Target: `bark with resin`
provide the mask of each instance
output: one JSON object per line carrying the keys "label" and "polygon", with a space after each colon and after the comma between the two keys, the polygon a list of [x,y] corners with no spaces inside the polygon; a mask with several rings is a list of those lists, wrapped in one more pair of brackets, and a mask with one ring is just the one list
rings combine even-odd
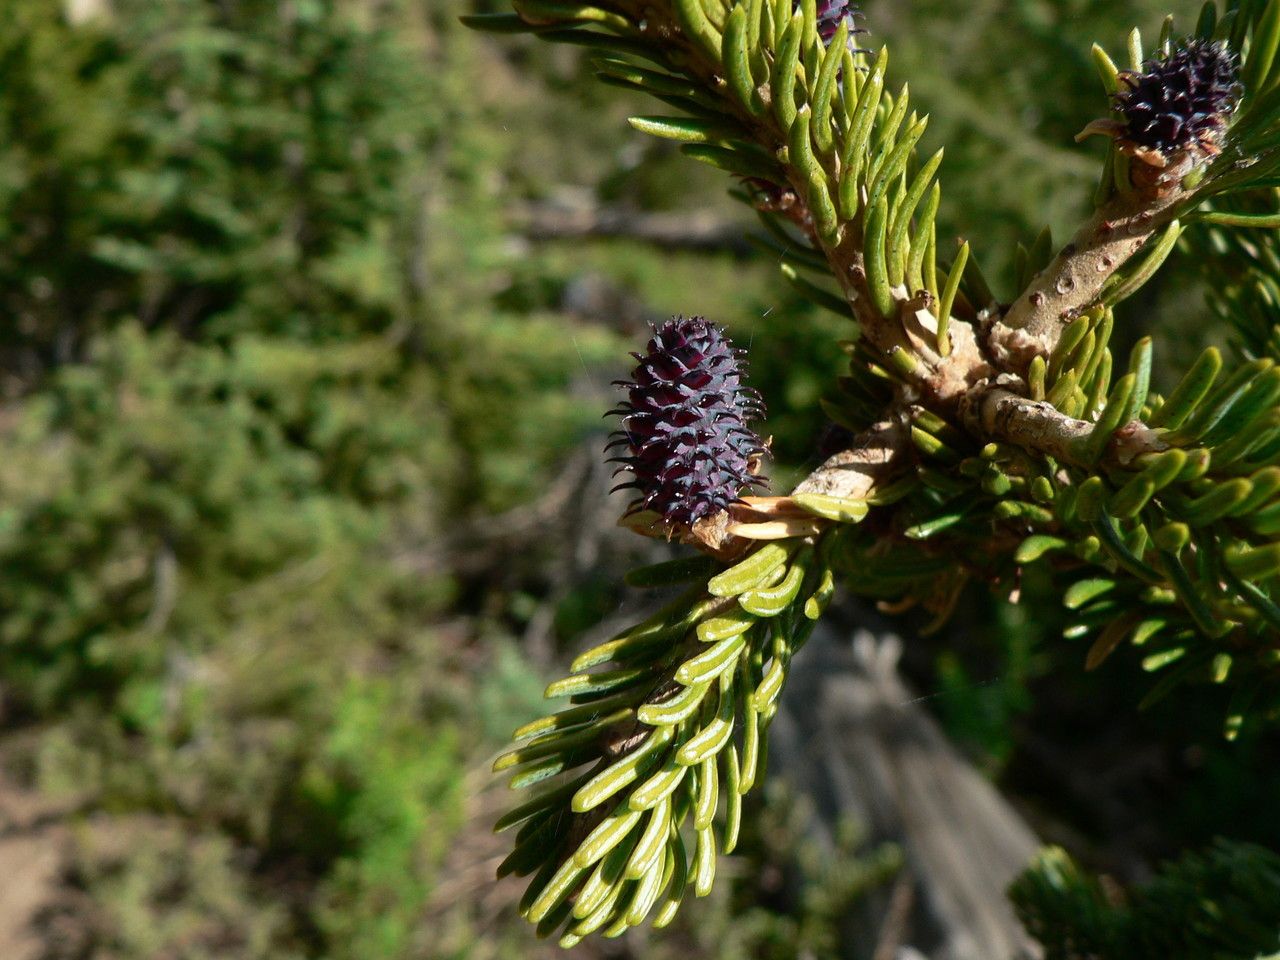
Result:
{"label": "bark with resin", "polygon": [[1097,210],[1053,260],[1034,280],[993,326],[990,337],[991,349],[1002,367],[1021,374],[1034,356],[1049,356],[1067,324],[1097,301],[1107,280],[1142,248],[1155,233],[1174,220],[1191,194],[1175,184],[1162,195],[1153,196],[1142,190],[1120,195]]}

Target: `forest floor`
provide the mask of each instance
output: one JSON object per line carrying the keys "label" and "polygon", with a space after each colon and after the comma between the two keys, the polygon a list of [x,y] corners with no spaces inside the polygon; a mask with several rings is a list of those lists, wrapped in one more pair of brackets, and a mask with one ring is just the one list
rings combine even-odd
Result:
{"label": "forest floor", "polygon": [[7,960],[36,960],[43,945],[37,926],[39,913],[56,898],[68,834],[62,807],[18,785],[0,768],[0,956]]}

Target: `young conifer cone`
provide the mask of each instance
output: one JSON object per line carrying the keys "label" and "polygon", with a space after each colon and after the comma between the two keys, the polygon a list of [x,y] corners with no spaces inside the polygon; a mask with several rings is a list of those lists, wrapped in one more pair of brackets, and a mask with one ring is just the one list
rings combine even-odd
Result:
{"label": "young conifer cone", "polygon": [[1115,102],[1123,117],[1121,139],[1146,160],[1166,159],[1183,150],[1210,156],[1219,152],[1218,141],[1239,99],[1238,58],[1225,42],[1193,40],[1181,44],[1165,57],[1146,61],[1142,72],[1121,73],[1121,88],[1115,95]]}
{"label": "young conifer cone", "polygon": [[689,525],[729,508],[745,487],[764,483],[753,471],[765,449],[760,437],[747,426],[747,420],[764,415],[758,393],[743,384],[743,350],[735,349],[719,328],[702,317],[679,316],[655,328],[645,354],[633,353],[638,362],[630,380],[616,383],[627,390],[629,398],[610,413],[622,416],[623,426],[608,447],[626,447],[626,453],[611,460],[621,464],[617,472],[630,472],[634,479],[614,489],[636,489],[640,495],[627,511],[654,510],[669,524]]}

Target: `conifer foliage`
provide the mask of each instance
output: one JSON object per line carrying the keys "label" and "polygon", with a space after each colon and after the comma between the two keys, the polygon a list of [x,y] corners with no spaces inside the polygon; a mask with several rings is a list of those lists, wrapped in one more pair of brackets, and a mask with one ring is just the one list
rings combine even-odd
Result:
{"label": "conifer foliage", "polygon": [[[1225,736],[1280,714],[1280,381],[1274,308],[1280,300],[1280,259],[1271,230],[1280,225],[1280,0],[1206,3],[1195,24],[1165,22],[1152,44],[1134,29],[1121,65],[1095,44],[1101,117],[1083,132],[1108,138],[1092,214],[1060,248],[1046,231],[1017,253],[1017,296],[998,301],[967,242],[954,249],[938,239],[940,155],[917,150],[928,121],[892,82],[888,49],[862,50],[861,25],[849,7],[806,0],[606,0],[584,4],[515,0],[515,12],[469,18],[471,26],[591,47],[602,79],[652,94],[665,108],[629,123],[738,178],[736,195],[759,213],[788,280],[813,300],[851,318],[848,374],[835,383],[823,409],[855,439],[786,495],[712,498],[713,512],[670,509],[660,494],[629,525],[689,543],[702,554],[633,573],[637,588],[686,584],[683,592],[647,620],[582,654],[546,694],[569,705],[521,728],[495,767],[536,792],[498,823],[515,831],[514,848],[498,872],[531,877],[520,909],[539,930],[568,946],[597,931],[611,937],[647,920],[666,925],[687,893],[708,893],[720,855],[736,845],[744,795],[763,777],[769,725],[790,664],[838,585],[901,609],[918,607],[943,623],[969,581],[1012,594],[1025,567],[1037,564],[1053,576],[1072,619],[1066,632],[1090,670],[1125,651],[1154,676],[1143,703],[1204,683],[1230,690]],[[1070,956],[1250,956],[1280,947],[1270,909],[1280,900],[1280,876],[1257,851],[1227,844],[1174,868],[1149,903],[1193,896],[1227,905],[1204,911],[1195,937],[1213,953],[1167,952],[1162,940],[1130,931]],[[1217,272],[1212,308],[1241,331],[1238,351],[1205,350],[1166,396],[1152,389],[1155,344],[1145,337],[1124,357],[1110,350],[1117,308],[1158,272],[1178,244],[1213,252],[1200,259]],[[1029,929],[1051,945],[1088,926],[1089,882],[1057,883],[1044,863],[1015,891]],[[1232,863],[1248,871],[1263,893],[1245,896],[1229,883]],[[1115,923],[1158,924],[1159,909],[1136,908]],[[1260,935],[1229,937],[1236,925]]]}

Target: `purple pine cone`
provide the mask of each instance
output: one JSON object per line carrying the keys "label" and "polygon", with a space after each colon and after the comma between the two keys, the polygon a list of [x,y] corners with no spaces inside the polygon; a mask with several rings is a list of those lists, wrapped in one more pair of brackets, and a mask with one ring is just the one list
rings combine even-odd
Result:
{"label": "purple pine cone", "polygon": [[1179,150],[1195,147],[1215,151],[1217,138],[1239,101],[1238,58],[1225,42],[1194,40],[1180,45],[1165,58],[1147,60],[1141,73],[1121,73],[1121,89],[1113,96],[1124,119],[1124,139],[1137,147],[1167,156]]}
{"label": "purple pine cone", "polygon": [[701,317],[680,316],[655,328],[645,354],[633,353],[638,362],[630,380],[616,382],[628,391],[628,399],[610,413],[623,417],[623,429],[615,433],[609,447],[626,447],[626,453],[610,460],[621,464],[617,472],[630,472],[634,479],[614,489],[634,488],[640,494],[628,511],[653,510],[669,523],[690,524],[729,508],[745,487],[764,483],[752,474],[753,465],[765,449],[760,437],[747,426],[747,420],[764,414],[757,392],[743,385],[743,350],[735,349],[719,328]]}

